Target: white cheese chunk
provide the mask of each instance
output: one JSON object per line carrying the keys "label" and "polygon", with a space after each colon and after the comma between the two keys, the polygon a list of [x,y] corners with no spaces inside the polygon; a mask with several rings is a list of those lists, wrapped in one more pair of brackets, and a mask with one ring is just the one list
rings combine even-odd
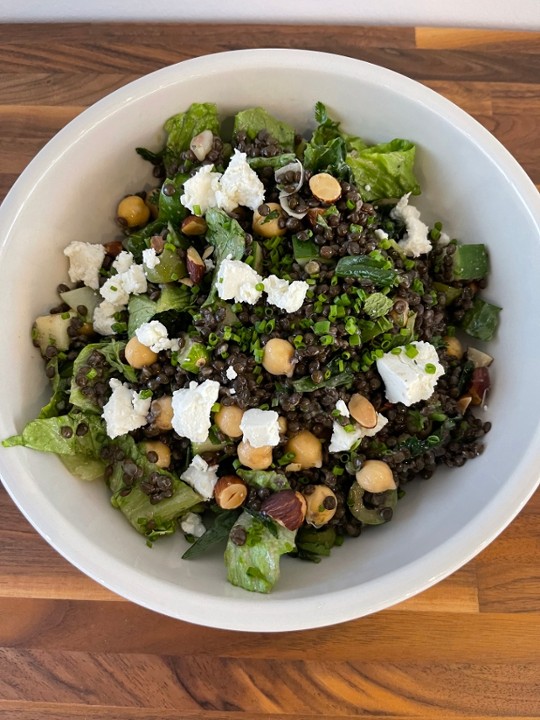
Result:
{"label": "white cheese chunk", "polygon": [[238,376],[237,372],[236,372],[232,366],[229,366],[226,371],[226,377],[231,381],[237,378]]}
{"label": "white cheese chunk", "polygon": [[104,300],[94,309],[93,318],[93,329],[101,335],[107,335],[116,334],[112,326],[117,322],[114,316],[123,309],[123,305],[117,305],[106,300]]}
{"label": "white cheese chunk", "polygon": [[144,273],[144,269],[142,265],[133,264],[126,272],[116,276],[121,278],[124,289],[129,294],[141,294],[146,292],[147,288],[147,281]]}
{"label": "white cheese chunk", "polygon": [[248,442],[252,447],[257,448],[265,446],[277,446],[280,441],[278,421],[279,417],[277,412],[270,410],[250,409],[245,412],[239,425],[243,433],[243,439]]}
{"label": "white cheese chunk", "polygon": [[115,275],[109,278],[108,278],[100,289],[100,294],[106,301],[117,306],[125,306],[129,300],[129,294],[125,288],[122,278],[122,275]]}
{"label": "white cheese chunk", "polygon": [[120,274],[126,272],[134,263],[134,258],[131,252],[125,251],[120,252],[113,262],[112,267],[116,272]]}
{"label": "white cheese chunk", "polygon": [[142,399],[139,394],[118,380],[113,378],[109,383],[113,392],[103,408],[102,416],[105,421],[107,434],[111,439],[128,433],[147,424],[147,416],[150,408],[151,398]]}
{"label": "white cheese chunk", "polygon": [[262,294],[262,290],[257,290],[256,286],[262,282],[262,277],[249,265],[241,261],[225,258],[221,264],[217,276],[217,292],[220,298],[225,300],[229,300],[233,299],[237,302],[246,302],[249,304],[255,304],[260,298]]}
{"label": "white cheese chunk", "polygon": [[158,353],[166,349],[178,350],[179,344],[177,339],[169,339],[167,328],[160,322],[156,320],[151,321],[143,324],[135,331],[136,336],[140,343],[150,348],[153,352]]}
{"label": "white cheese chunk", "polygon": [[234,153],[228,165],[219,182],[216,194],[216,203],[218,207],[229,213],[239,206],[245,206],[255,211],[264,201],[264,186],[257,174],[248,164],[246,154],[235,149]]}
{"label": "white cheese chunk", "polygon": [[336,402],[335,408],[340,414],[341,415],[347,418],[350,417],[350,413],[346,403],[342,400],[341,399]]}
{"label": "white cheese chunk", "polygon": [[389,352],[377,361],[377,368],[385,385],[385,394],[389,402],[394,403],[400,402],[408,406],[420,401],[429,399],[433,393],[438,380],[444,373],[444,369],[439,360],[435,347],[428,342],[418,341],[410,344],[418,351],[415,357],[408,357],[405,347],[401,347],[399,353]]}
{"label": "white cheese chunk", "polygon": [[188,388],[179,389],[173,393],[172,400],[173,415],[172,420],[173,429],[179,436],[188,438],[190,441],[200,443],[207,440],[211,424],[210,413],[212,407],[217,400],[220,386],[218,382],[211,380],[206,380],[199,385],[195,382],[191,382]]}
{"label": "white cheese chunk", "polygon": [[192,460],[189,466],[180,477],[186,482],[198,493],[206,500],[210,499],[213,495],[214,489],[218,479],[216,470],[218,466],[209,466],[203,458],[199,455],[195,455]]}
{"label": "white cheese chunk", "polygon": [[429,252],[432,248],[428,235],[428,228],[420,219],[420,213],[417,208],[408,204],[410,192],[402,197],[389,214],[392,218],[404,223],[406,227],[406,233],[403,239],[398,243],[408,257],[416,257]]}
{"label": "white cheese chunk", "polygon": [[206,529],[200,517],[197,513],[188,512],[185,516],[182,517],[180,524],[182,531],[187,535],[197,538],[201,537],[206,531]]}
{"label": "white cheese chunk", "polygon": [[333,430],[331,440],[329,447],[329,452],[346,452],[350,450],[357,441],[367,437],[371,437],[378,433],[388,422],[388,419],[378,412],[376,426],[370,429],[362,427],[355,422],[353,431],[348,431],[336,421],[333,424]]}
{"label": "white cheese chunk", "polygon": [[143,265],[149,269],[153,269],[160,264],[160,258],[157,254],[154,248],[148,248],[142,251],[142,255]]}
{"label": "white cheese chunk", "polygon": [[104,245],[73,241],[64,250],[64,254],[69,260],[69,267],[68,271],[70,280],[74,283],[82,281],[86,286],[97,290],[99,287],[99,272],[105,256],[105,250]]}
{"label": "white cheese chunk", "polygon": [[210,207],[218,207],[216,196],[219,186],[219,182],[221,177],[220,173],[213,172],[213,165],[204,165],[190,178],[184,184],[184,192],[181,196],[180,200],[181,204],[195,214],[204,214]]}
{"label": "white cheese chunk", "polygon": [[305,299],[309,285],[304,281],[294,281],[290,283],[286,279],[281,279],[274,275],[271,275],[263,280],[264,289],[268,296],[268,302],[273,305],[289,313],[293,313],[300,309]]}

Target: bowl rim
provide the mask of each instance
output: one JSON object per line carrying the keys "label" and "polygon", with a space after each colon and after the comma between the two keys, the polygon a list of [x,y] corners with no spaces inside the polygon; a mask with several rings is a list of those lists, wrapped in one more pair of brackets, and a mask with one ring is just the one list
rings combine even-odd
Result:
{"label": "bowl rim", "polygon": [[[228,630],[277,632],[310,629],[344,622],[385,609],[425,590],[465,565],[499,535],[523,508],[540,482],[536,459],[540,450],[540,424],[517,469],[527,481],[520,484],[518,493],[502,488],[477,517],[449,540],[414,561],[370,582],[367,591],[359,586],[303,599],[282,599],[275,594],[270,601],[258,603],[262,613],[253,612],[256,605],[252,598],[224,597],[212,598],[162,579],[154,579],[156,592],[141,597],[140,588],[143,574],[95,549],[91,543],[62,518],[30,512],[10,470],[5,451],[0,452],[0,477],[10,497],[35,530],[61,555],[85,574],[122,597],[144,607],[187,622]],[[0,207],[0,223],[5,229],[0,245],[0,260],[6,249],[6,244],[31,188],[42,180],[50,168],[84,135],[126,106],[176,83],[184,76],[207,76],[220,71],[225,61],[233,72],[257,63],[276,68],[294,67],[312,71],[330,62],[334,72],[346,77],[362,73],[366,80],[382,84],[399,95],[413,96],[420,103],[451,120],[503,169],[527,213],[540,232],[540,197],[532,181],[515,159],[490,132],[458,106],[421,83],[385,67],[337,54],[306,50],[268,47],[215,53],[182,61],[147,74],[110,93],[83,111],[56,134],[32,160],[14,184]],[[201,605],[206,601],[216,611],[201,618]],[[66,548],[63,536],[63,527],[69,528],[72,541]],[[362,595],[362,608],[356,606],[360,591]],[[405,580],[408,590],[401,589]]]}

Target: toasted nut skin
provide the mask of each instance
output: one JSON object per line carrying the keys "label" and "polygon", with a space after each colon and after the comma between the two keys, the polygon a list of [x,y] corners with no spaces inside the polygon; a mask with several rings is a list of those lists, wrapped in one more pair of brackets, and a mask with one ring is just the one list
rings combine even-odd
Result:
{"label": "toasted nut skin", "polygon": [[186,266],[189,277],[195,285],[199,285],[204,276],[206,269],[205,264],[197,250],[192,246],[187,249],[186,258]]}
{"label": "toasted nut skin", "polygon": [[361,468],[356,474],[356,481],[365,492],[378,493],[396,489],[396,485],[391,468],[386,462],[378,460],[366,460]]}
{"label": "toasted nut skin", "polygon": [[[255,210],[253,215],[252,228],[255,233],[263,237],[268,237],[283,236],[286,232],[286,227],[281,228],[279,224],[279,219],[285,215],[279,203],[270,202],[265,204],[269,207],[269,212],[267,216],[261,215],[258,210]],[[268,219],[269,214],[278,213],[275,217]]]}
{"label": "toasted nut skin", "polygon": [[304,521],[307,513],[307,502],[304,496],[299,491],[295,491],[295,494],[299,500],[301,504],[302,508],[302,512]]}
{"label": "toasted nut skin", "polygon": [[271,446],[264,446],[257,448],[252,447],[248,441],[242,440],[237,447],[237,452],[238,458],[242,464],[254,470],[263,470],[268,468],[272,463],[273,459]]}
{"label": "toasted nut skin", "polygon": [[490,366],[494,358],[488,354],[473,347],[469,347],[467,350],[467,355],[468,359],[474,363],[474,368],[488,367]]}
{"label": "toasted nut skin", "polygon": [[261,504],[261,511],[280,524],[292,531],[298,529],[303,523],[305,516],[304,505],[293,490],[284,490],[272,494]]}
{"label": "toasted nut skin", "polygon": [[459,359],[461,359],[464,353],[464,349],[461,342],[457,337],[453,336],[445,336],[443,339],[445,346],[446,353],[450,356]]}
{"label": "toasted nut skin", "polygon": [[317,224],[318,219],[325,211],[325,209],[321,207],[312,208],[308,209],[307,216],[308,220],[314,228]]}
{"label": "toasted nut skin", "polygon": [[337,508],[337,498],[331,489],[324,485],[316,485],[311,493],[305,497],[307,506],[306,517],[306,522],[317,528],[326,525],[335,515]]}
{"label": "toasted nut skin", "polygon": [[214,421],[221,432],[222,432],[229,437],[234,438],[241,437],[243,433],[240,427],[240,425],[244,412],[242,409],[235,405],[228,406],[222,405],[214,417]]}
{"label": "toasted nut skin", "polygon": [[372,403],[364,396],[358,393],[356,393],[351,396],[348,407],[351,416],[363,427],[369,429],[374,428],[377,423],[378,415],[376,410]]}
{"label": "toasted nut skin", "polygon": [[460,413],[464,415],[467,409],[471,403],[473,399],[471,395],[464,395],[457,401],[457,405]]}
{"label": "toasted nut skin", "polygon": [[217,504],[223,509],[234,509],[240,507],[244,502],[248,494],[248,489],[246,484],[240,477],[233,475],[227,475],[218,479],[214,489],[214,497]]}
{"label": "toasted nut skin", "polygon": [[157,360],[158,356],[157,354],[138,340],[136,336],[133,336],[126,345],[125,350],[125,355],[127,363],[132,367],[138,369],[151,365]]}
{"label": "toasted nut skin", "polygon": [[117,257],[124,249],[121,241],[111,241],[103,245],[107,254],[113,257]]}
{"label": "toasted nut skin", "polygon": [[207,225],[206,220],[202,217],[197,216],[193,215],[189,215],[182,221],[181,226],[181,232],[186,235],[191,236],[197,236],[205,234],[207,230]]}
{"label": "toasted nut skin", "polygon": [[299,464],[301,469],[318,468],[322,467],[323,458],[322,455],[322,443],[314,434],[307,430],[302,430],[289,440],[286,445],[286,453],[294,453],[293,464]]}
{"label": "toasted nut skin", "polygon": [[291,343],[284,339],[278,338],[272,338],[264,345],[262,364],[266,371],[273,375],[285,375],[292,378],[294,371],[294,364],[293,360],[295,352],[295,348]]}
{"label": "toasted nut skin", "polygon": [[323,202],[328,203],[334,202],[340,198],[342,191],[341,186],[338,180],[328,173],[323,172],[313,175],[309,181],[309,187],[314,196]]}
{"label": "toasted nut skin", "polygon": [[172,396],[164,396],[151,402],[151,412],[155,417],[152,424],[158,429],[163,430],[168,430],[172,429],[172,419],[173,415],[172,402]]}
{"label": "toasted nut skin", "polygon": [[153,452],[157,455],[156,465],[161,468],[169,468],[171,461],[171,452],[169,447],[164,443],[160,441],[144,441],[144,448],[146,453]]}

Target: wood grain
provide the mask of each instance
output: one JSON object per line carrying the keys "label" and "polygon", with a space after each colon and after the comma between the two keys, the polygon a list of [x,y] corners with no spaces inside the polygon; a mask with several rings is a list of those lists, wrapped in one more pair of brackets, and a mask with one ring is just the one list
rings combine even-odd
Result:
{"label": "wood grain", "polygon": [[[248,634],[206,629],[167,618],[122,600],[72,567],[38,536],[0,487],[0,718],[11,720],[170,720],[180,718],[223,720],[339,720],[368,716],[373,720],[426,720],[436,718],[540,718],[540,493],[536,494],[501,536],[461,570],[429,590],[385,612],[334,627],[294,633]],[[334,52],[378,63],[414,78],[456,103],[489,129],[512,152],[536,184],[540,186],[540,34],[436,28],[190,25],[157,23],[86,25],[0,25],[0,200],[32,158],[58,130],[90,104],[140,75],[189,57],[243,47],[295,47]]]}

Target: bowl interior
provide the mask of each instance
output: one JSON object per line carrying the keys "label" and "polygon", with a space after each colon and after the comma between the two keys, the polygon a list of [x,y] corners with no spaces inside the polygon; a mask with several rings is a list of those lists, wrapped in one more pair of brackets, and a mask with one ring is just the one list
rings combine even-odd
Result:
{"label": "bowl interior", "polygon": [[448,233],[467,242],[484,242],[489,246],[492,268],[487,298],[503,307],[501,330],[490,348],[496,359],[493,369],[494,386],[484,416],[493,422],[485,453],[459,470],[440,470],[432,480],[411,484],[391,524],[365,532],[359,540],[348,542],[318,566],[285,559],[279,584],[271,596],[251,595],[227,585],[221,554],[217,552],[200,561],[181,561],[183,539],[174,536],[149,548],[108,503],[105,487],[74,480],[56,458],[21,449],[1,450],[0,471],[6,487],[27,518],[54,547],[86,573],[127,598],[172,616],[207,625],[242,630],[290,630],[339,622],[383,608],[420,591],[462,565],[497,535],[521,508],[537,485],[539,383],[535,383],[540,321],[534,307],[536,280],[540,275],[540,202],[531,181],[496,140],[458,108],[421,85],[381,68],[341,57],[308,52],[259,50],[235,52],[201,58],[148,75],[99,102],[63,130],[28,167],[1,208],[0,293],[4,315],[0,374],[6,381],[0,385],[0,434],[3,438],[19,430],[44,402],[48,393],[41,362],[28,337],[32,321],[55,303],[55,287],[68,276],[62,249],[72,240],[99,242],[118,236],[112,217],[119,196],[153,184],[149,166],[134,153],[135,146],[159,147],[164,119],[195,101],[216,101],[224,117],[243,107],[261,105],[303,130],[312,127],[314,102],[321,99],[346,130],[375,142],[403,136],[416,142],[422,193],[417,202],[427,223],[440,219]]}

